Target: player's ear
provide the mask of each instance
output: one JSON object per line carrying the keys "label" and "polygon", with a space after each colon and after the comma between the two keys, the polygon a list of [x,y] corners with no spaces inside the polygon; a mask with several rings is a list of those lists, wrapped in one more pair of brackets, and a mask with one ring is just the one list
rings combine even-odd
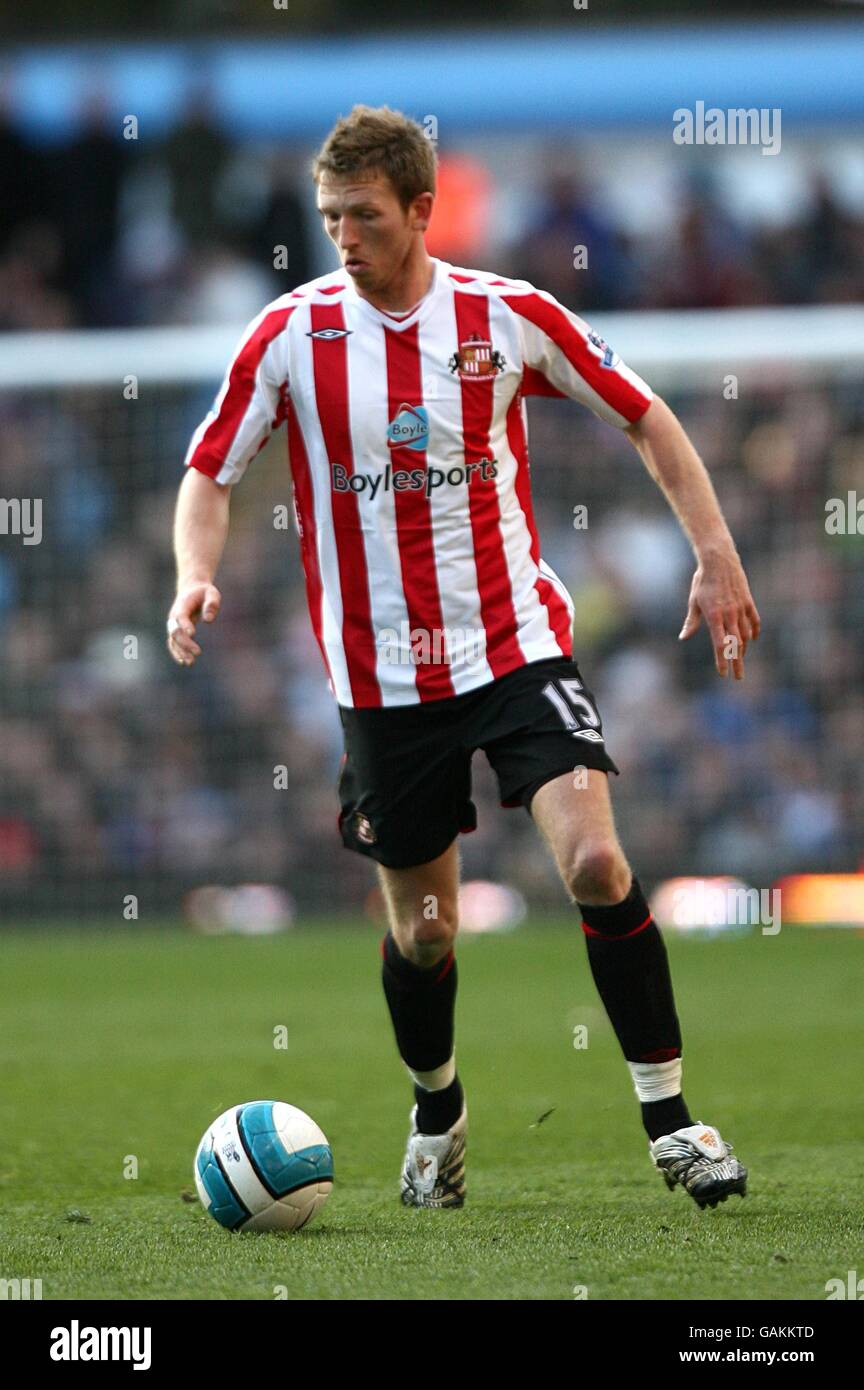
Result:
{"label": "player's ear", "polygon": [[434,199],[434,195],[430,192],[424,192],[413,199],[409,207],[409,216],[411,220],[412,229],[425,231],[430,223]]}

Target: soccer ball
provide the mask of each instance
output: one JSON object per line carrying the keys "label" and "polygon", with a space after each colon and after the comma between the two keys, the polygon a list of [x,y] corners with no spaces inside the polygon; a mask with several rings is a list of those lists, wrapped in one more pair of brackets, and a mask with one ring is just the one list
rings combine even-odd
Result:
{"label": "soccer ball", "polygon": [[282,1101],[258,1101],[235,1105],[218,1117],[206,1131],[197,1149],[194,1165],[195,1185],[203,1205],[221,1225],[232,1231],[295,1231],[307,1224],[326,1201],[333,1183],[333,1156],[325,1135],[307,1113]]}

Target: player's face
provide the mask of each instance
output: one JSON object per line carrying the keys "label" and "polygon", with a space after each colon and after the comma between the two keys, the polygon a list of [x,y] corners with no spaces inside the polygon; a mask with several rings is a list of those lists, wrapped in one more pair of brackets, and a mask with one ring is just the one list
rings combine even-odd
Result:
{"label": "player's face", "polygon": [[431,195],[424,194],[405,209],[386,176],[379,174],[362,179],[354,178],[339,180],[322,177],[318,186],[317,201],[326,232],[338,250],[343,266],[362,292],[369,294],[383,290],[399,272],[407,259],[417,232],[425,229],[429,219],[424,200],[431,202]]}

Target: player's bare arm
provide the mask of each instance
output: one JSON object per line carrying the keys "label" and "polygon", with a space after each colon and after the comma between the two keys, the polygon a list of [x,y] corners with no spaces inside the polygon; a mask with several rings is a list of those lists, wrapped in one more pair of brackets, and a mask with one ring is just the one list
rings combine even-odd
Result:
{"label": "player's bare arm", "polygon": [[698,565],[692,581],[687,614],[678,639],[687,640],[699,629],[703,616],[709,628],[718,674],[726,676],[731,667],[736,679],[743,679],[746,644],[759,636],[761,621],[738,553],[724,518],[708,472],[676,416],[660,397],[655,396],[649,409],[626,432],[642,458],[649,473],[664,493],[693,547]]}
{"label": "player's bare arm", "polygon": [[231,487],[216,482],[200,471],[189,469],[179,489],[174,522],[174,549],[177,572],[177,590],[167,620],[169,652],[178,664],[189,666],[202,653],[194,635],[198,621],[212,622],[217,616],[221,603],[221,596],[213,581],[228,535]]}

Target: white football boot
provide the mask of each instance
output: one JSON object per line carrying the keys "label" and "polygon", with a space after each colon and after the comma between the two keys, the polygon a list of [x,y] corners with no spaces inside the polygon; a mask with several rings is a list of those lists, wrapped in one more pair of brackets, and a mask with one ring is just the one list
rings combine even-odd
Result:
{"label": "white football boot", "polygon": [[724,1141],[716,1128],[698,1123],[680,1129],[649,1144],[649,1152],[656,1167],[661,1171],[670,1190],[680,1183],[701,1208],[714,1207],[734,1192],[742,1197],[746,1194],[747,1170],[733,1154],[732,1145]]}
{"label": "white football boot", "polygon": [[463,1206],[466,1191],[464,1163],[467,1125],[467,1109],[464,1103],[460,1117],[446,1133],[438,1135],[419,1134],[416,1125],[417,1105],[413,1107],[410,1116],[410,1129],[400,1182],[401,1202],[407,1206],[434,1208],[454,1208]]}

